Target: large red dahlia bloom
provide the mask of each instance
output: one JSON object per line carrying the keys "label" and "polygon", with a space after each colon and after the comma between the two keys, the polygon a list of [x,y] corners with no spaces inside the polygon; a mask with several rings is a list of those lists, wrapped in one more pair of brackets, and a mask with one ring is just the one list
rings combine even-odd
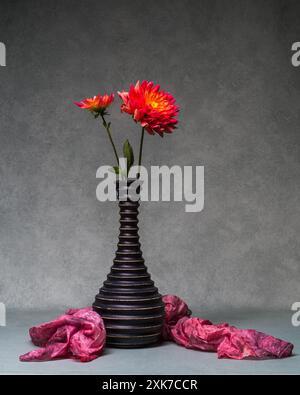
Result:
{"label": "large red dahlia bloom", "polygon": [[130,92],[117,92],[124,103],[121,106],[121,111],[132,115],[134,120],[139,123],[146,129],[149,134],[153,134],[157,133],[161,136],[165,133],[172,133],[174,130],[178,121],[176,118],[179,108],[175,103],[175,98],[170,93],[160,90],[160,86],[156,85],[152,82],[144,81],[141,83],[138,81],[135,86],[131,85],[129,91]]}

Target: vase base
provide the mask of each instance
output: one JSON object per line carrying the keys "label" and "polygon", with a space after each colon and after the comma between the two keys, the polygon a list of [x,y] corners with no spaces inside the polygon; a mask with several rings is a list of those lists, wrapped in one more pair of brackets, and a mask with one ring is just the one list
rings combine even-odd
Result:
{"label": "vase base", "polygon": [[[103,304],[103,300],[100,304],[99,293],[96,297],[93,306],[93,310],[97,312],[103,319],[107,335],[107,345],[120,348],[138,348],[151,346],[161,341],[164,313],[164,305],[161,298],[161,295],[154,291],[155,300],[152,302],[145,302],[142,295],[139,303],[137,302],[138,298],[136,296],[133,303],[127,300],[121,299],[116,302],[111,302],[109,306]],[[124,311],[130,311],[130,316],[124,314]],[[109,310],[109,315],[107,314]]]}
{"label": "vase base", "polygon": [[162,341],[161,339],[151,342],[146,343],[148,344],[139,344],[133,343],[129,344],[125,344],[117,342],[106,342],[106,347],[111,348],[128,349],[147,348],[156,347],[160,345],[161,345]]}

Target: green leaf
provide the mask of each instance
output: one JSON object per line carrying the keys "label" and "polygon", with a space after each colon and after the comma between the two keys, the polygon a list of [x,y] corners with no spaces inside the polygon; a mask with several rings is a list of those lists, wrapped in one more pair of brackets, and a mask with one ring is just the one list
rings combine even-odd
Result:
{"label": "green leaf", "polygon": [[128,173],[130,169],[134,162],[134,157],[133,150],[128,140],[126,140],[123,146],[123,152],[124,156],[127,160],[127,171]]}
{"label": "green leaf", "polygon": [[110,170],[109,168],[110,171],[115,173],[118,174],[119,174],[120,170],[118,166],[116,166],[112,167]]}

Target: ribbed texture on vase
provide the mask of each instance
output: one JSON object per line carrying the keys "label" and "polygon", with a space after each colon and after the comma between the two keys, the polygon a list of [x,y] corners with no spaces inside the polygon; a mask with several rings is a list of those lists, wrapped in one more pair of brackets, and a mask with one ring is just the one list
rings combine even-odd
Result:
{"label": "ribbed texture on vase", "polygon": [[140,246],[138,231],[138,214],[139,202],[128,199],[127,201],[119,201],[120,215],[120,229],[118,246],[111,270],[99,291],[92,308],[99,313],[104,321],[107,332],[107,346],[129,348],[144,347],[156,344],[161,340],[161,334],[164,316],[164,307],[161,296],[158,292],[145,265]]}

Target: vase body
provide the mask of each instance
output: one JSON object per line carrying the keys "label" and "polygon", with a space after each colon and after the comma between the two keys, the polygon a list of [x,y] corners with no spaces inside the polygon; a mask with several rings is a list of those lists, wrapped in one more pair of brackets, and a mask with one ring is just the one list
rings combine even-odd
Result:
{"label": "vase body", "polygon": [[128,197],[124,200],[120,200],[120,194],[135,180],[128,180],[128,184],[121,186],[117,181],[117,190],[119,199],[120,221],[119,239],[116,253],[111,270],[95,298],[93,309],[100,314],[104,321],[107,333],[107,339],[106,344],[111,347],[132,348],[151,346],[160,342],[164,316],[164,305],[161,297],[150,276],[145,265],[140,246],[138,230],[138,215],[139,201],[134,201]]}

